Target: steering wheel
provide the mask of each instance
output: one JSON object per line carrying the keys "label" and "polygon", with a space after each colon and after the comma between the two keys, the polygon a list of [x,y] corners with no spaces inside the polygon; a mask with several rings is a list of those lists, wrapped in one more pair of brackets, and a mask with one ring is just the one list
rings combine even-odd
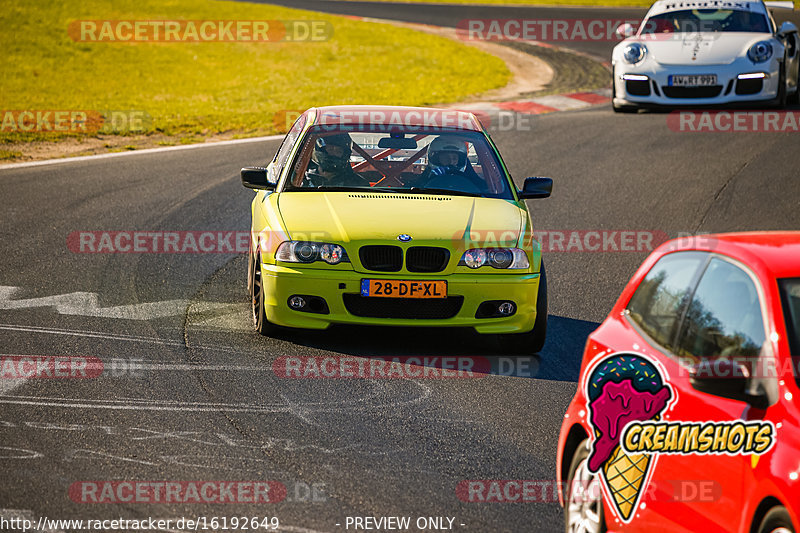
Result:
{"label": "steering wheel", "polygon": [[466,177],[463,172],[457,171],[453,173],[434,177],[425,184],[425,187],[451,190],[479,194],[483,192],[473,181]]}

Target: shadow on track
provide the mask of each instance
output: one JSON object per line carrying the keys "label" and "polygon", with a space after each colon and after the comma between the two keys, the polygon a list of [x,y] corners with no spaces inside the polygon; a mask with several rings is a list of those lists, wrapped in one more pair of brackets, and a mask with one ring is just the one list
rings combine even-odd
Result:
{"label": "shadow on track", "polygon": [[[510,356],[502,351],[493,337],[480,335],[470,328],[447,329],[443,328],[411,328],[333,325],[328,331],[282,330],[278,338],[291,343],[344,355],[368,358],[407,357],[431,358],[452,357],[479,357],[488,359],[491,365],[491,373],[557,381],[577,382],[579,374],[581,357],[587,336],[598,327],[598,323],[551,315],[548,318],[548,332],[547,341],[542,352],[528,356]],[[526,363],[518,366],[515,362],[525,359]],[[438,361],[427,363],[423,360],[423,364],[437,365]]]}

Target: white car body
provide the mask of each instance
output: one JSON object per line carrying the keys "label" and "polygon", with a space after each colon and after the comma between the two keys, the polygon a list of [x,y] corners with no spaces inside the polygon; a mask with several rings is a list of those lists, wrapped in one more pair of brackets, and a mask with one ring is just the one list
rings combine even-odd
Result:
{"label": "white car body", "polygon": [[[698,1],[658,0],[650,8],[638,30],[615,47],[612,53],[614,111],[632,111],[639,107],[714,105],[738,103],[765,103],[784,106],[786,99],[797,99],[800,56],[797,28],[792,23],[784,23],[779,29],[763,1],[702,0]],[[721,19],[722,13],[712,14],[712,10],[741,11],[733,15],[753,23],[745,27],[758,31],[719,31],[733,18]],[[768,59],[756,63],[747,52],[758,42],[768,42],[773,52]],[[640,45],[645,48],[644,56],[635,63],[624,57],[626,50],[633,44],[635,52]],[[688,11],[692,16],[709,17],[698,21],[697,28],[691,28],[692,20],[678,19]],[[634,32],[630,26],[619,30],[624,34]],[[674,29],[683,23],[683,29]]]}

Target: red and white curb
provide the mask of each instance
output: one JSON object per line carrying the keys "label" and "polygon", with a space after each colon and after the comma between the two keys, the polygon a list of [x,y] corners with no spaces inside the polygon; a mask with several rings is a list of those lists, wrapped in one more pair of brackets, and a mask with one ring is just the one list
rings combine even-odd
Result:
{"label": "red and white curb", "polygon": [[602,104],[609,104],[611,100],[611,88],[606,88],[593,91],[550,95],[528,99],[500,102],[481,102],[458,105],[458,109],[479,114],[486,114],[490,116],[509,111],[525,114],[540,114],[586,108]]}

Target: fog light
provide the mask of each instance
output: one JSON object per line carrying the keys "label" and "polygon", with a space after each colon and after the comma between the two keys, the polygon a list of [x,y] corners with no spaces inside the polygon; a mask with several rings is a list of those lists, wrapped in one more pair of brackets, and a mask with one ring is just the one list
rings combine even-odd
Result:
{"label": "fog light", "polygon": [[299,296],[293,296],[289,301],[289,305],[294,309],[300,309],[304,307],[305,307],[306,303],[305,299]]}
{"label": "fog light", "polygon": [[506,316],[511,315],[514,311],[514,304],[510,302],[502,302],[498,307],[498,311],[500,315]]}

